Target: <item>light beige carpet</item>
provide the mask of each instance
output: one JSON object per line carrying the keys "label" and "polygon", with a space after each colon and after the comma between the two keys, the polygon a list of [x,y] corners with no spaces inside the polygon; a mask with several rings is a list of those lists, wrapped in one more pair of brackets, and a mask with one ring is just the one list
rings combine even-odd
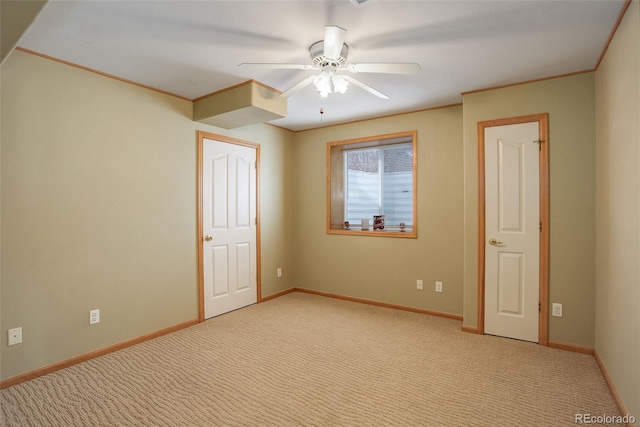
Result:
{"label": "light beige carpet", "polygon": [[575,426],[575,413],[620,415],[593,357],[507,339],[463,333],[458,321],[337,300],[301,293],[291,294],[215,318],[195,326],[54,373],[1,391],[1,424],[9,426],[563,426]]}

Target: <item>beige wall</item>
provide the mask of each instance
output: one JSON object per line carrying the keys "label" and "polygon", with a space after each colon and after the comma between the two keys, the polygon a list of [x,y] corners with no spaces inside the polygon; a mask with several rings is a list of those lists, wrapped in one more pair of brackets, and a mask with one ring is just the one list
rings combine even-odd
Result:
{"label": "beige wall", "polygon": [[[261,191],[263,296],[294,286],[291,277],[275,278],[276,265],[292,272],[291,207],[292,133],[266,125],[249,126],[232,132],[192,122],[192,103],[15,50],[1,67],[1,263],[1,331],[22,326],[24,344],[8,347],[5,339],[1,339],[1,378],[7,378],[145,334],[197,318],[196,167],[197,129],[261,143]],[[88,310],[101,308],[101,324],[88,326]]]}
{"label": "beige wall", "polygon": [[[269,295],[295,286],[448,313],[463,314],[465,325],[476,326],[477,121],[546,112],[550,114],[551,196],[551,266],[550,301],[564,304],[564,318],[550,318],[550,341],[597,347],[630,413],[640,414],[640,321],[639,313],[640,217],[639,129],[639,46],[640,10],[634,0],[598,72],[464,95],[464,105],[294,133],[262,124],[230,131],[192,122],[191,103],[21,52],[13,52],[2,65],[0,119],[1,207],[0,331],[22,325],[24,344],[9,347],[0,339],[0,378],[6,378],[197,318],[196,203],[196,130],[204,130],[261,144],[262,295]],[[330,141],[418,129],[418,240],[332,235],[325,234],[325,144]],[[89,327],[87,311],[92,308],[102,309],[102,323]],[[444,281],[444,293],[433,292],[435,280]],[[425,291],[415,290],[415,279],[425,280]],[[276,278],[277,267],[283,268],[283,278]]]}
{"label": "beige wall", "polygon": [[0,64],[2,63],[14,47],[20,38],[48,2],[48,0],[31,0],[27,1],[21,0],[2,0],[0,3]]}
{"label": "beige wall", "polygon": [[596,211],[597,217],[596,238],[596,349],[604,362],[629,413],[640,419],[640,167],[640,3],[636,0],[631,3],[596,75],[597,160],[596,165]]}
{"label": "beige wall", "polygon": [[[296,133],[294,145],[294,207],[296,286],[320,291],[455,314],[462,314],[462,200],[462,106],[445,108]],[[418,130],[418,239],[413,239],[326,234],[325,170],[326,142],[405,131]],[[444,290],[441,294],[434,291],[434,281],[442,281]],[[416,279],[424,280],[424,291],[416,290]]]}
{"label": "beige wall", "polygon": [[563,318],[549,317],[549,341],[588,346],[594,346],[595,274],[595,135],[594,74],[589,73],[464,95],[464,159],[465,163],[464,324],[475,327],[477,323],[477,136],[476,125],[478,121],[511,117],[539,113],[549,113],[550,157],[550,302],[563,303]]}

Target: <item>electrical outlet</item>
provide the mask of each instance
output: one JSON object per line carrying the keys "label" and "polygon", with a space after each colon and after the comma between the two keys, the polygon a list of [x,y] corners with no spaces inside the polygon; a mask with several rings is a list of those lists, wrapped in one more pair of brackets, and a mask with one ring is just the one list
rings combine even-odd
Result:
{"label": "electrical outlet", "polygon": [[277,268],[277,277],[282,277],[282,268]]}
{"label": "electrical outlet", "polygon": [[417,290],[423,290],[423,280],[417,280]]}
{"label": "electrical outlet", "polygon": [[553,303],[552,306],[552,315],[556,317],[561,317],[563,316],[562,311],[562,304],[558,303]]}
{"label": "electrical outlet", "polygon": [[8,332],[8,346],[10,346],[22,343],[22,329],[23,328],[19,327],[17,328],[9,329]]}
{"label": "electrical outlet", "polygon": [[443,283],[438,281],[436,281],[435,284],[435,291],[438,292],[442,292],[442,287]]}
{"label": "electrical outlet", "polygon": [[89,324],[91,325],[95,324],[100,323],[100,310],[98,309],[93,309],[95,310],[90,310],[90,320]]}

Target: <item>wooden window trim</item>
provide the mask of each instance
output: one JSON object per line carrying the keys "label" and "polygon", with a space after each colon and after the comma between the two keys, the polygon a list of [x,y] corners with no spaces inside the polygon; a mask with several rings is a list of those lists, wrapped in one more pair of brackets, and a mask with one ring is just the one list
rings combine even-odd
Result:
{"label": "wooden window trim", "polygon": [[[417,131],[402,132],[345,140],[329,142],[326,147],[326,234],[408,238],[417,238],[418,228],[417,205],[417,185],[418,179],[417,156]],[[374,230],[364,231],[357,229],[346,230],[342,228],[342,219],[332,224],[332,218],[343,218],[344,206],[344,179],[343,152],[348,149],[366,148],[380,146],[386,146],[394,144],[407,143],[406,137],[411,137],[413,155],[412,172],[413,177],[412,188],[413,194],[412,213],[413,221],[412,228],[405,232],[392,230],[372,231]]]}

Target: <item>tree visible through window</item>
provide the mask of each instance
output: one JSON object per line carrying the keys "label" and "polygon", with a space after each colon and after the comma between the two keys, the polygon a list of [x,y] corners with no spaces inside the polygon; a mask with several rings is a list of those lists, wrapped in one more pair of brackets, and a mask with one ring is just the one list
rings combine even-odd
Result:
{"label": "tree visible through window", "polygon": [[[415,131],[407,133],[331,143],[327,145],[328,167],[327,171],[328,185],[327,192],[328,205],[328,232],[346,232],[361,231],[362,220],[367,220],[372,223],[374,215],[385,215],[386,232],[403,232],[402,237],[416,237],[415,215],[416,198],[415,189],[416,165],[415,152],[416,142]],[[344,221],[349,221],[349,230],[345,230]],[[401,230],[400,224],[406,225]]]}

